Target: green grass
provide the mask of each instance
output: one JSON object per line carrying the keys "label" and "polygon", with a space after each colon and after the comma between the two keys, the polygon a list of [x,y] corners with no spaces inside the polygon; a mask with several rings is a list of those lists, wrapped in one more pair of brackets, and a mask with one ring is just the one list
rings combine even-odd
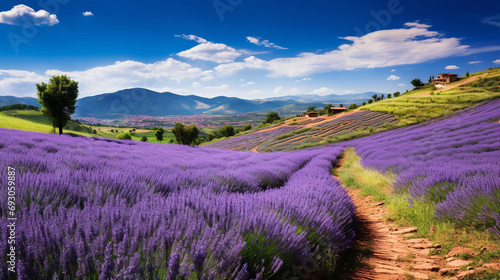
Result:
{"label": "green grass", "polygon": [[[0,127],[19,130],[39,132],[50,133],[55,133],[54,129],[50,122],[43,116],[38,111],[22,110],[21,111],[15,110],[0,112]],[[73,122],[69,122],[62,132],[67,133],[71,133],[88,136],[89,135],[88,130],[84,129],[83,125]]]}
{"label": "green grass", "polygon": [[[394,174],[391,173],[383,174],[379,172],[362,166],[360,162],[360,158],[356,153],[352,147],[344,151],[343,156],[345,160],[341,171],[334,171],[340,175],[340,179],[343,185],[350,188],[361,189],[361,195],[371,195],[373,200],[378,201],[383,201],[385,206],[390,210],[386,219],[393,222],[399,226],[413,226],[417,227],[417,233],[414,237],[424,237],[434,242],[442,245],[442,251],[433,253],[443,255],[456,246],[463,246],[472,248],[478,251],[482,248],[490,244],[500,245],[500,241],[494,234],[484,230],[480,230],[467,226],[459,226],[451,221],[443,220],[439,220],[434,217],[434,205],[417,200],[414,200],[412,205],[409,201],[410,195],[406,192],[394,193],[393,188]],[[430,228],[435,227],[435,232],[431,234]],[[495,255],[489,258],[496,258]]]}

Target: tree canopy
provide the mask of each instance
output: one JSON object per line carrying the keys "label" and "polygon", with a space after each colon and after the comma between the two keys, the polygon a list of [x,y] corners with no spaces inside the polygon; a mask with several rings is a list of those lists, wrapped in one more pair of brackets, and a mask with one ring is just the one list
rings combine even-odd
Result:
{"label": "tree canopy", "polygon": [[277,120],[278,120],[282,119],[280,118],[278,113],[276,112],[271,112],[267,114],[266,119],[263,123],[272,123]]}
{"label": "tree canopy", "polygon": [[415,88],[421,87],[425,85],[424,84],[420,79],[416,78],[412,80],[411,83]]}
{"label": "tree canopy", "polygon": [[184,145],[194,145],[195,142],[198,137],[199,133],[199,130],[194,123],[188,126],[182,123],[177,122],[174,127],[173,129],[172,127],[172,131],[175,136],[178,143]]}
{"label": "tree canopy", "polygon": [[162,127],[158,127],[160,128],[157,128],[155,132],[155,136],[157,139],[157,141],[161,143],[161,142],[163,139],[163,135],[165,132],[163,128]]}
{"label": "tree canopy", "polygon": [[63,134],[63,128],[71,118],[70,115],[74,113],[76,108],[76,100],[78,96],[78,82],[72,80],[65,75],[55,76],[50,78],[49,84],[42,83],[40,84],[36,84],[37,90],[38,102],[42,107],[40,111],[43,115],[47,117],[54,127],[59,129],[59,134]]}

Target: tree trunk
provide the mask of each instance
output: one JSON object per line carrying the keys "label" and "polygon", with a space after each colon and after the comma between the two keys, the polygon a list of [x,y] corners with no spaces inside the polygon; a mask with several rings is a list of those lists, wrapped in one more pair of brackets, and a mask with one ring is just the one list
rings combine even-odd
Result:
{"label": "tree trunk", "polygon": [[63,126],[59,126],[59,135],[63,134]]}

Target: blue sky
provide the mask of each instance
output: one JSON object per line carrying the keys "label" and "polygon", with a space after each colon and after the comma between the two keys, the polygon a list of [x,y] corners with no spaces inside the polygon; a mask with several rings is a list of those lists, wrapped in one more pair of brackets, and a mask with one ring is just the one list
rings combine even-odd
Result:
{"label": "blue sky", "polygon": [[186,95],[193,94],[208,97],[222,95],[253,99],[294,94],[346,94],[370,91],[385,92],[403,91],[411,88],[410,80],[416,77],[426,80],[430,75],[447,72],[463,75],[466,71],[473,72],[500,65],[500,2],[495,0],[464,1],[368,0],[309,1],[233,0],[153,0],[143,1],[121,0],[39,0],[33,1],[1,1],[0,6],[0,95],[36,96],[35,84],[46,80],[53,75],[66,74],[80,83],[80,97],[112,92],[125,88],[140,87]]}

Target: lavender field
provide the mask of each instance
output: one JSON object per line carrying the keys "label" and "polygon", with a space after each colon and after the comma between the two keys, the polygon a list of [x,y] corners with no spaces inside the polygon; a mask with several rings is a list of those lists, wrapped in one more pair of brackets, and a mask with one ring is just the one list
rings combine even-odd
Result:
{"label": "lavender field", "polygon": [[[329,172],[343,148],[335,147],[314,151],[303,151],[288,153],[258,154],[174,145],[160,145],[130,141],[124,141],[53,135],[0,129],[0,170],[6,170],[9,166],[16,169],[17,203],[17,228],[18,264],[17,279],[268,279],[272,277],[305,276],[321,267],[333,255],[349,248],[354,239],[354,208],[351,199]],[[7,217],[6,192],[0,192],[1,227],[6,229]],[[2,230],[0,236],[0,254],[7,255],[7,232]],[[15,275],[7,275],[6,262],[0,262],[0,279],[15,279]],[[0,176],[0,185],[7,185],[7,176]]]}
{"label": "lavender field", "polygon": [[396,191],[408,191],[413,198],[435,205],[435,214],[437,218],[451,220],[460,225],[487,228],[500,235],[500,99],[484,105],[479,105],[465,110],[448,119],[385,132],[350,142],[361,157],[364,166],[371,167],[384,172],[390,170],[397,174],[395,185]]}

